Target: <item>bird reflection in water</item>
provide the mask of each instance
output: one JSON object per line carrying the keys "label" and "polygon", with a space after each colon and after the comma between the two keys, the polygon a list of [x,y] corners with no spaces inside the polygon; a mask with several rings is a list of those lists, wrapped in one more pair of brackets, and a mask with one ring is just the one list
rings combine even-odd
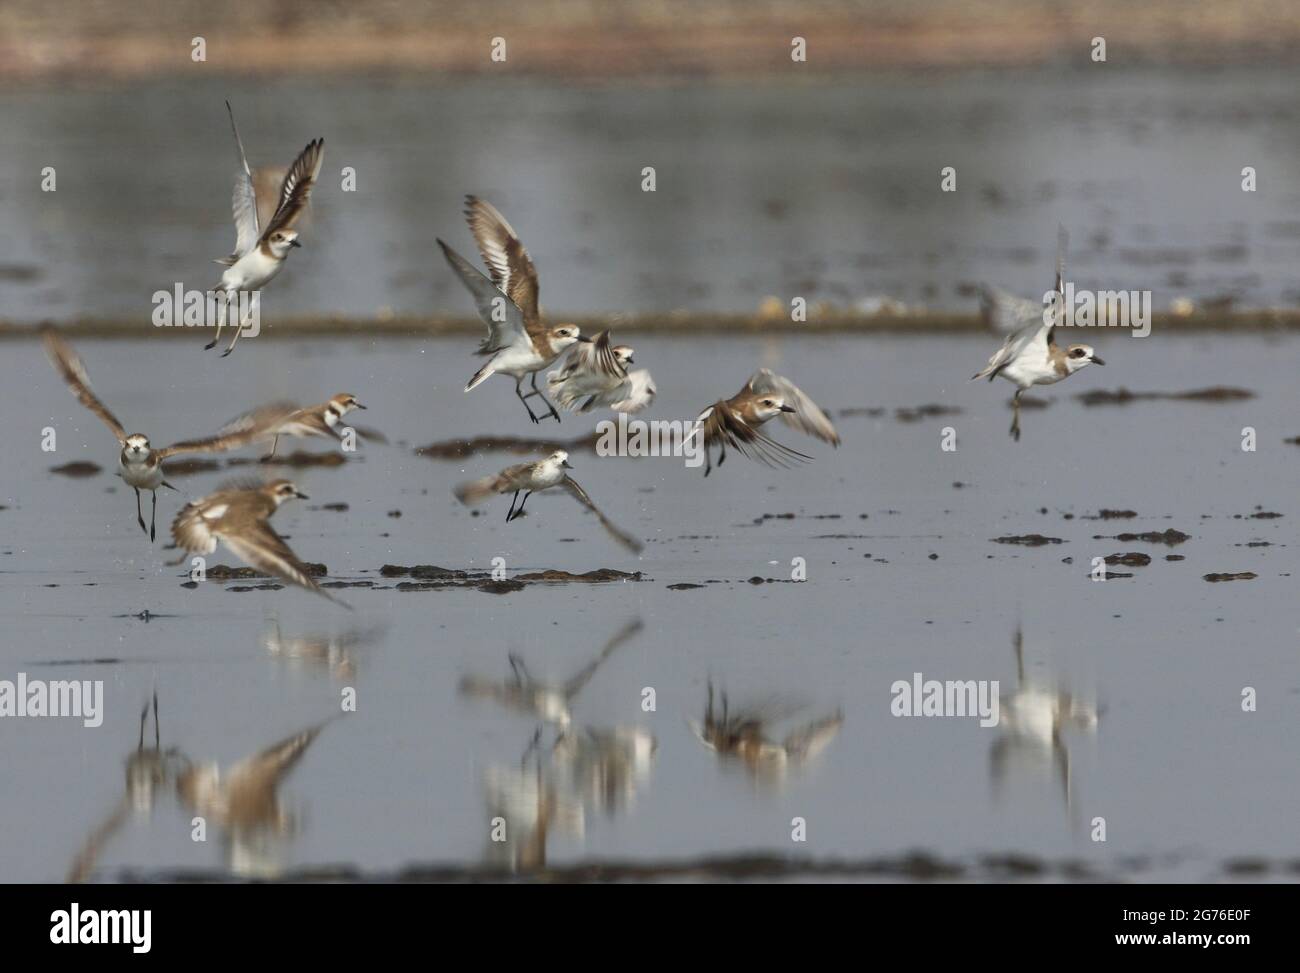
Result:
{"label": "bird reflection in water", "polygon": [[1096,733],[1100,712],[1095,704],[1073,694],[1051,679],[1028,674],[1025,667],[1022,631],[1018,629],[1014,639],[1017,673],[1016,690],[1000,698],[999,735],[991,749],[991,776],[995,793],[1001,793],[1009,769],[1012,765],[1032,767],[1036,771],[1056,776],[1059,781],[1068,814],[1073,815],[1074,801],[1070,755],[1064,731],[1075,729],[1089,734]]}
{"label": "bird reflection in water", "polygon": [[[726,691],[719,692],[717,707],[712,679],[707,682],[707,698],[703,722],[689,721],[690,727],[702,744],[725,760],[743,766],[753,781],[764,786],[779,786],[785,781],[787,773],[814,760],[837,735],[843,723],[842,711],[838,710],[802,723],[789,725],[807,706],[774,698],[732,710]],[[773,727],[787,723],[787,732],[779,739],[773,735]]]}
{"label": "bird reflection in water", "polygon": [[281,805],[277,789],[326,724],[321,723],[285,739],[222,770],[215,761],[193,762],[177,748],[161,749],[156,691],[151,702],[154,716],[154,747],[144,747],[144,731],[150,707],[147,703],[141,716],[140,735],[136,750],[128,757],[126,794],[101,825],[94,829],[74,860],[67,880],[83,881],[90,876],[105,845],[125,824],[133,811],[147,819],[160,796],[171,787],[186,813],[205,818],[205,829],[216,829],[230,872],[241,877],[271,877],[283,870],[281,855],[285,842],[296,830],[296,817]]}
{"label": "bird reflection in water", "polygon": [[[459,685],[462,696],[494,700],[503,707],[540,721],[517,766],[493,765],[485,772],[484,783],[490,823],[488,862],[518,871],[535,871],[546,866],[548,838],[557,833],[580,840],[584,837],[588,810],[611,816],[630,807],[636,792],[647,785],[657,743],[650,732],[633,725],[598,726],[579,723],[574,716],[574,701],[616,649],[642,629],[639,618],[627,624],[606,643],[599,653],[568,679],[548,684],[534,678],[521,658],[510,655],[511,676],[502,681],[467,675]],[[542,743],[547,726],[555,733],[548,747]]]}
{"label": "bird reflection in water", "polygon": [[325,672],[337,682],[347,682],[356,678],[358,666],[356,650],[360,647],[375,642],[381,633],[380,629],[353,629],[337,633],[304,635],[297,637],[284,637],[277,617],[268,621],[262,637],[263,646],[270,656],[291,669],[307,669]]}

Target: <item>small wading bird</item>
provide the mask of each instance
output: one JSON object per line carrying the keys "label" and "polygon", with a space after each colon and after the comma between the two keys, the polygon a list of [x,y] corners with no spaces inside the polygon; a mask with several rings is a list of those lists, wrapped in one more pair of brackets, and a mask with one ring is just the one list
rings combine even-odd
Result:
{"label": "small wading bird", "polygon": [[[539,396],[558,423],[560,416],[536,384],[537,373],[551,365],[567,348],[582,340],[578,326],[570,324],[547,325],[542,322],[538,302],[539,287],[536,269],[514,230],[491,204],[472,195],[466,197],[465,215],[492,278],[488,279],[439,238],[438,242],[449,264],[473,296],[480,316],[489,329],[476,354],[490,358],[467,383],[464,392],[469,392],[497,372],[515,378],[517,395],[534,423],[541,422],[526,400]],[[524,376],[530,376],[532,391],[526,395],[520,390]]]}
{"label": "small wading bird", "polygon": [[580,343],[571,349],[564,366],[547,376],[547,385],[558,404],[567,409],[588,412],[598,406],[607,406],[616,413],[636,413],[651,403],[657,391],[650,373],[645,368],[629,373],[626,367],[633,363],[633,349],[624,345],[612,346],[609,331],[602,331],[589,342]]}
{"label": "small wading bird", "polygon": [[230,106],[226,102],[239,158],[232,199],[232,207],[237,236],[234,252],[215,261],[228,267],[212,291],[222,296],[216,334],[205,349],[212,349],[219,340],[232,298],[241,293],[252,292],[251,304],[235,328],[235,334],[222,357],[232,352],[256,303],[260,303],[260,290],[281,271],[290,250],[301,246],[295,225],[306,208],[323,160],[323,139],[318,138],[308,143],[286,172],[279,187],[278,202],[269,219],[258,216],[267,210],[259,197]]}
{"label": "small wading bird", "polygon": [[[347,427],[341,423],[342,418],[354,409],[367,409],[350,393],[339,393],[324,403],[303,408],[292,402],[284,401],[267,404],[234,419],[220,430],[221,434],[240,435],[250,442],[272,441],[271,451],[261,459],[268,461],[274,458],[280,436],[307,437],[321,437],[342,441]],[[363,439],[383,441],[383,437],[373,431],[357,429],[356,434]]]}
{"label": "small wading bird", "polygon": [[308,589],[346,608],[352,607],[327,593],[309,573],[307,568],[269,524],[269,519],[284,501],[295,498],[308,499],[289,480],[278,479],[267,483],[241,483],[231,484],[185,506],[176,516],[171,529],[174,540],[185,552],[209,555],[215,551],[219,542],[235,555],[256,569]]}
{"label": "small wading bird", "polygon": [[1104,361],[1096,356],[1092,347],[1085,344],[1073,344],[1063,349],[1055,343],[1055,329],[1064,318],[1063,272],[1066,236],[1062,229],[1058,241],[1058,262],[1053,306],[1045,309],[1038,317],[1009,335],[1000,349],[990,358],[987,366],[973,376],[971,380],[1002,377],[1018,387],[1013,397],[1013,419],[1009,433],[1016,442],[1020,439],[1020,402],[1023,392],[1032,386],[1054,384],[1090,364],[1105,365]]}
{"label": "small wading bird", "polygon": [[792,382],[764,368],[754,373],[745,386],[732,398],[719,401],[699,415],[696,433],[703,429],[707,477],[712,469],[711,446],[720,446],[719,468],[725,460],[728,444],[743,455],[771,466],[787,467],[796,462],[809,461],[811,457],[782,445],[758,430],[760,426],[777,416],[788,426],[838,447],[840,438],[824,411]]}
{"label": "small wading bird", "polygon": [[[579,484],[567,475],[566,470],[572,469],[566,451],[558,450],[540,461],[513,465],[496,474],[459,485],[455,490],[456,497],[465,505],[474,505],[499,494],[514,492],[507,518],[508,522],[522,515],[525,502],[531,494],[558,486],[564,489],[596,515],[602,526],[616,542],[635,553],[639,553],[645,545],[617,527],[600,511]],[[516,510],[515,505],[522,491],[525,495]]]}
{"label": "small wading bird", "polygon": [[[81,403],[104,422],[120,443],[118,475],[136,491],[138,523],[153,541],[155,537],[157,488],[177,489],[165,480],[162,462],[169,457],[186,453],[220,453],[239,448],[251,440],[244,432],[225,431],[204,439],[184,441],[159,449],[153,449],[146,435],[128,434],[115,416],[91,390],[84,366],[72,347],[50,326],[42,329],[44,343],[49,359]],[[144,524],[140,503],[140,490],[148,490],[154,495],[149,527]]]}

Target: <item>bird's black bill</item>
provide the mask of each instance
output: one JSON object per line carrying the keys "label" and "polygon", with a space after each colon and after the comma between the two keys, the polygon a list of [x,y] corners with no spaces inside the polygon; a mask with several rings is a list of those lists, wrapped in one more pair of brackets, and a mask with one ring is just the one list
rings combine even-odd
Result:
{"label": "bird's black bill", "polygon": [[305,494],[301,492],[296,491],[294,495],[297,498],[306,500],[310,498]]}
{"label": "bird's black bill", "polygon": [[562,462],[562,467],[568,469],[573,469],[574,467],[566,460]]}
{"label": "bird's black bill", "polygon": [[290,246],[294,248],[298,248],[302,246],[300,242],[296,240],[292,240],[294,241],[290,241]]}
{"label": "bird's black bill", "polygon": [[1098,357],[1094,355],[1090,359],[1092,363],[1104,366],[1105,362]]}
{"label": "bird's black bill", "polygon": [[786,413],[792,413],[796,412],[796,409],[787,405],[782,405],[779,410]]}

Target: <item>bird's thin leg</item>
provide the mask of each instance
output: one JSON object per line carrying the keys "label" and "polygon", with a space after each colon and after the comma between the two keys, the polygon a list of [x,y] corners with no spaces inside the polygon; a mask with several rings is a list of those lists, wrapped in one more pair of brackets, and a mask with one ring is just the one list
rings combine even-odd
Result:
{"label": "bird's thin leg", "polygon": [[251,310],[249,315],[241,315],[233,337],[227,349],[222,353],[222,357],[230,356],[237,342],[241,336],[251,314]]}
{"label": "bird's thin leg", "polygon": [[142,709],[140,720],[140,725],[138,745],[137,750],[139,751],[143,749],[143,742],[145,726],[149,710],[149,703],[147,700]]}
{"label": "bird's thin leg", "polygon": [[724,464],[726,455],[725,440],[720,442],[720,456],[717,464],[719,468]]}
{"label": "bird's thin leg", "polygon": [[712,469],[711,454],[711,449],[706,442],[704,449],[705,461],[705,469],[704,476],[708,477]]}
{"label": "bird's thin leg", "polygon": [[532,491],[527,491],[514,514],[514,518],[516,519],[522,515],[525,503],[529,496],[531,496]]}
{"label": "bird's thin leg", "polygon": [[1010,433],[1014,441],[1018,442],[1020,439],[1020,400],[1023,390],[1018,388],[1013,397],[1013,421],[1011,426]]}
{"label": "bird's thin leg", "polygon": [[153,706],[155,725],[155,749],[160,749],[160,731],[158,719],[157,692],[155,687],[153,694]]}
{"label": "bird's thin leg", "polygon": [[531,385],[534,393],[540,396],[547,407],[551,416],[557,421],[557,423],[561,421],[561,417],[552,404],[546,397],[542,391],[536,386],[536,379],[537,371],[531,374]]}
{"label": "bird's thin leg", "polygon": [[143,519],[140,498],[140,492],[138,488],[134,488],[137,501],[137,516],[139,525],[144,532],[148,533],[148,529],[145,525]]}
{"label": "bird's thin leg", "polygon": [[150,528],[149,531],[151,542],[155,540],[156,522],[156,515],[157,495],[156,490],[152,490],[152,502]]}
{"label": "bird's thin leg", "polygon": [[509,511],[506,519],[509,523],[513,518],[515,514],[515,504],[518,498],[520,490],[516,490],[513,495]]}
{"label": "bird's thin leg", "polygon": [[528,404],[527,400],[528,396],[525,396],[521,391],[520,386],[522,382],[522,375],[516,378],[516,394],[522,404],[524,404],[532,422],[536,424],[540,422],[539,418],[535,415]]}
{"label": "bird's thin leg", "polygon": [[512,652],[508,656],[508,660],[517,685],[522,685],[524,681],[528,678],[526,667],[521,658]]}
{"label": "bird's thin leg", "polygon": [[217,329],[215,334],[213,340],[204,346],[204,350],[209,350],[216,346],[219,340],[221,332],[224,326],[228,307],[228,297],[224,291],[219,291],[218,304],[219,302]]}
{"label": "bird's thin leg", "polygon": [[269,462],[274,458],[278,443],[279,434],[278,434],[273,437],[273,443],[269,453],[262,457],[261,462]]}

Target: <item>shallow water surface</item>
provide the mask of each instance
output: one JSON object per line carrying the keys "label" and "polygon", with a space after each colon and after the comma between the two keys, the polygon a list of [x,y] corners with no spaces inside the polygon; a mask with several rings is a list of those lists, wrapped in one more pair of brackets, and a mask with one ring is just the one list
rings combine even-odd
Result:
{"label": "shallow water surface", "polygon": [[[1018,445],[1007,437],[1009,385],[967,382],[997,339],[824,337],[782,340],[629,338],[661,389],[651,417],[684,419],[737,388],[759,364],[792,377],[833,415],[845,442],[837,451],[781,428],[777,438],[816,457],[800,469],[772,470],[733,456],[707,480],[675,458],[606,458],[575,448],[573,474],[612,519],[647,542],[642,557],[628,555],[568,496],[533,496],[526,517],[506,525],[507,497],[471,513],[453,499],[452,485],[520,460],[502,452],[441,461],[414,454],[416,446],[485,433],[577,438],[593,428],[588,416],[532,428],[504,379],[461,394],[474,363],[467,340],[246,341],[223,363],[186,341],[77,341],[97,390],[126,423],[160,443],[206,433],[255,401],[355,391],[392,444],[365,444],[340,467],[288,471],[310,499],[284,507],[272,521],[302,558],[326,563],[332,580],[373,584],[333,590],[356,608],[350,613],[298,589],[234,591],[251,583],[206,581],[191,589],[161,535],[181,504],[248,466],[176,478],[180,493],[159,494],[160,542],[151,546],[134,522],[133,498],[112,475],[113,439],[63,388],[35,341],[5,343],[0,361],[11,447],[0,480],[0,678],[103,679],[106,713],[99,729],[65,719],[4,719],[0,813],[13,840],[0,844],[0,876],[21,881],[187,874],[279,875],[339,866],[387,876],[414,865],[532,869],[596,860],[656,863],[758,853],[823,862],[897,861],[914,850],[976,878],[1006,860],[1032,878],[1221,879],[1238,859],[1259,858],[1277,875],[1295,855],[1297,706],[1294,523],[1294,337],[1164,338],[1103,335],[1094,340],[1107,361],[1041,393]],[[238,821],[209,814],[207,842],[191,841],[193,810],[173,783],[211,760],[224,767],[328,719],[265,808]],[[995,680],[1016,723],[982,729],[975,718],[895,718],[890,686],[917,673],[938,680]],[[412,591],[379,571],[385,564],[490,571],[498,557],[511,578],[537,569],[640,571],[640,579],[597,584],[536,582],[499,594],[471,586]],[[761,714],[768,747],[753,763],[716,753],[701,742],[709,685],[730,713]],[[1219,385],[1249,389],[1254,397],[1225,403],[1165,400],[1087,407],[1075,397],[1088,390],[1183,391]],[[569,689],[548,722],[492,698],[513,681],[520,676]],[[1092,557],[1138,552],[1152,560],[1104,583],[1090,579]],[[162,758],[153,753],[153,718],[137,755],[141,707],[157,689]],[[1176,545],[1095,538],[1174,528],[1190,538]],[[106,470],[74,479],[49,468],[84,459]],[[992,542],[1029,533],[1061,540],[1035,547]],[[1216,572],[1254,572],[1254,580],[1207,583]],[[242,378],[235,396],[216,380],[236,366]],[[1242,688],[1258,690],[1258,712],[1242,712]],[[57,453],[39,451],[45,427],[57,429]],[[356,712],[336,717],[347,689],[356,690]],[[1130,519],[1091,520],[1103,509],[1136,511]],[[946,406],[911,422],[894,410]],[[1258,430],[1258,450],[1241,451],[1245,426]],[[807,581],[790,583],[794,560],[806,563]],[[805,821],[807,842],[792,842],[793,819]],[[1091,841],[1095,818],[1105,818],[1106,842]],[[1075,716],[1053,736],[1052,712]],[[498,817],[514,839],[490,840]],[[221,550],[208,563],[239,563]]]}

